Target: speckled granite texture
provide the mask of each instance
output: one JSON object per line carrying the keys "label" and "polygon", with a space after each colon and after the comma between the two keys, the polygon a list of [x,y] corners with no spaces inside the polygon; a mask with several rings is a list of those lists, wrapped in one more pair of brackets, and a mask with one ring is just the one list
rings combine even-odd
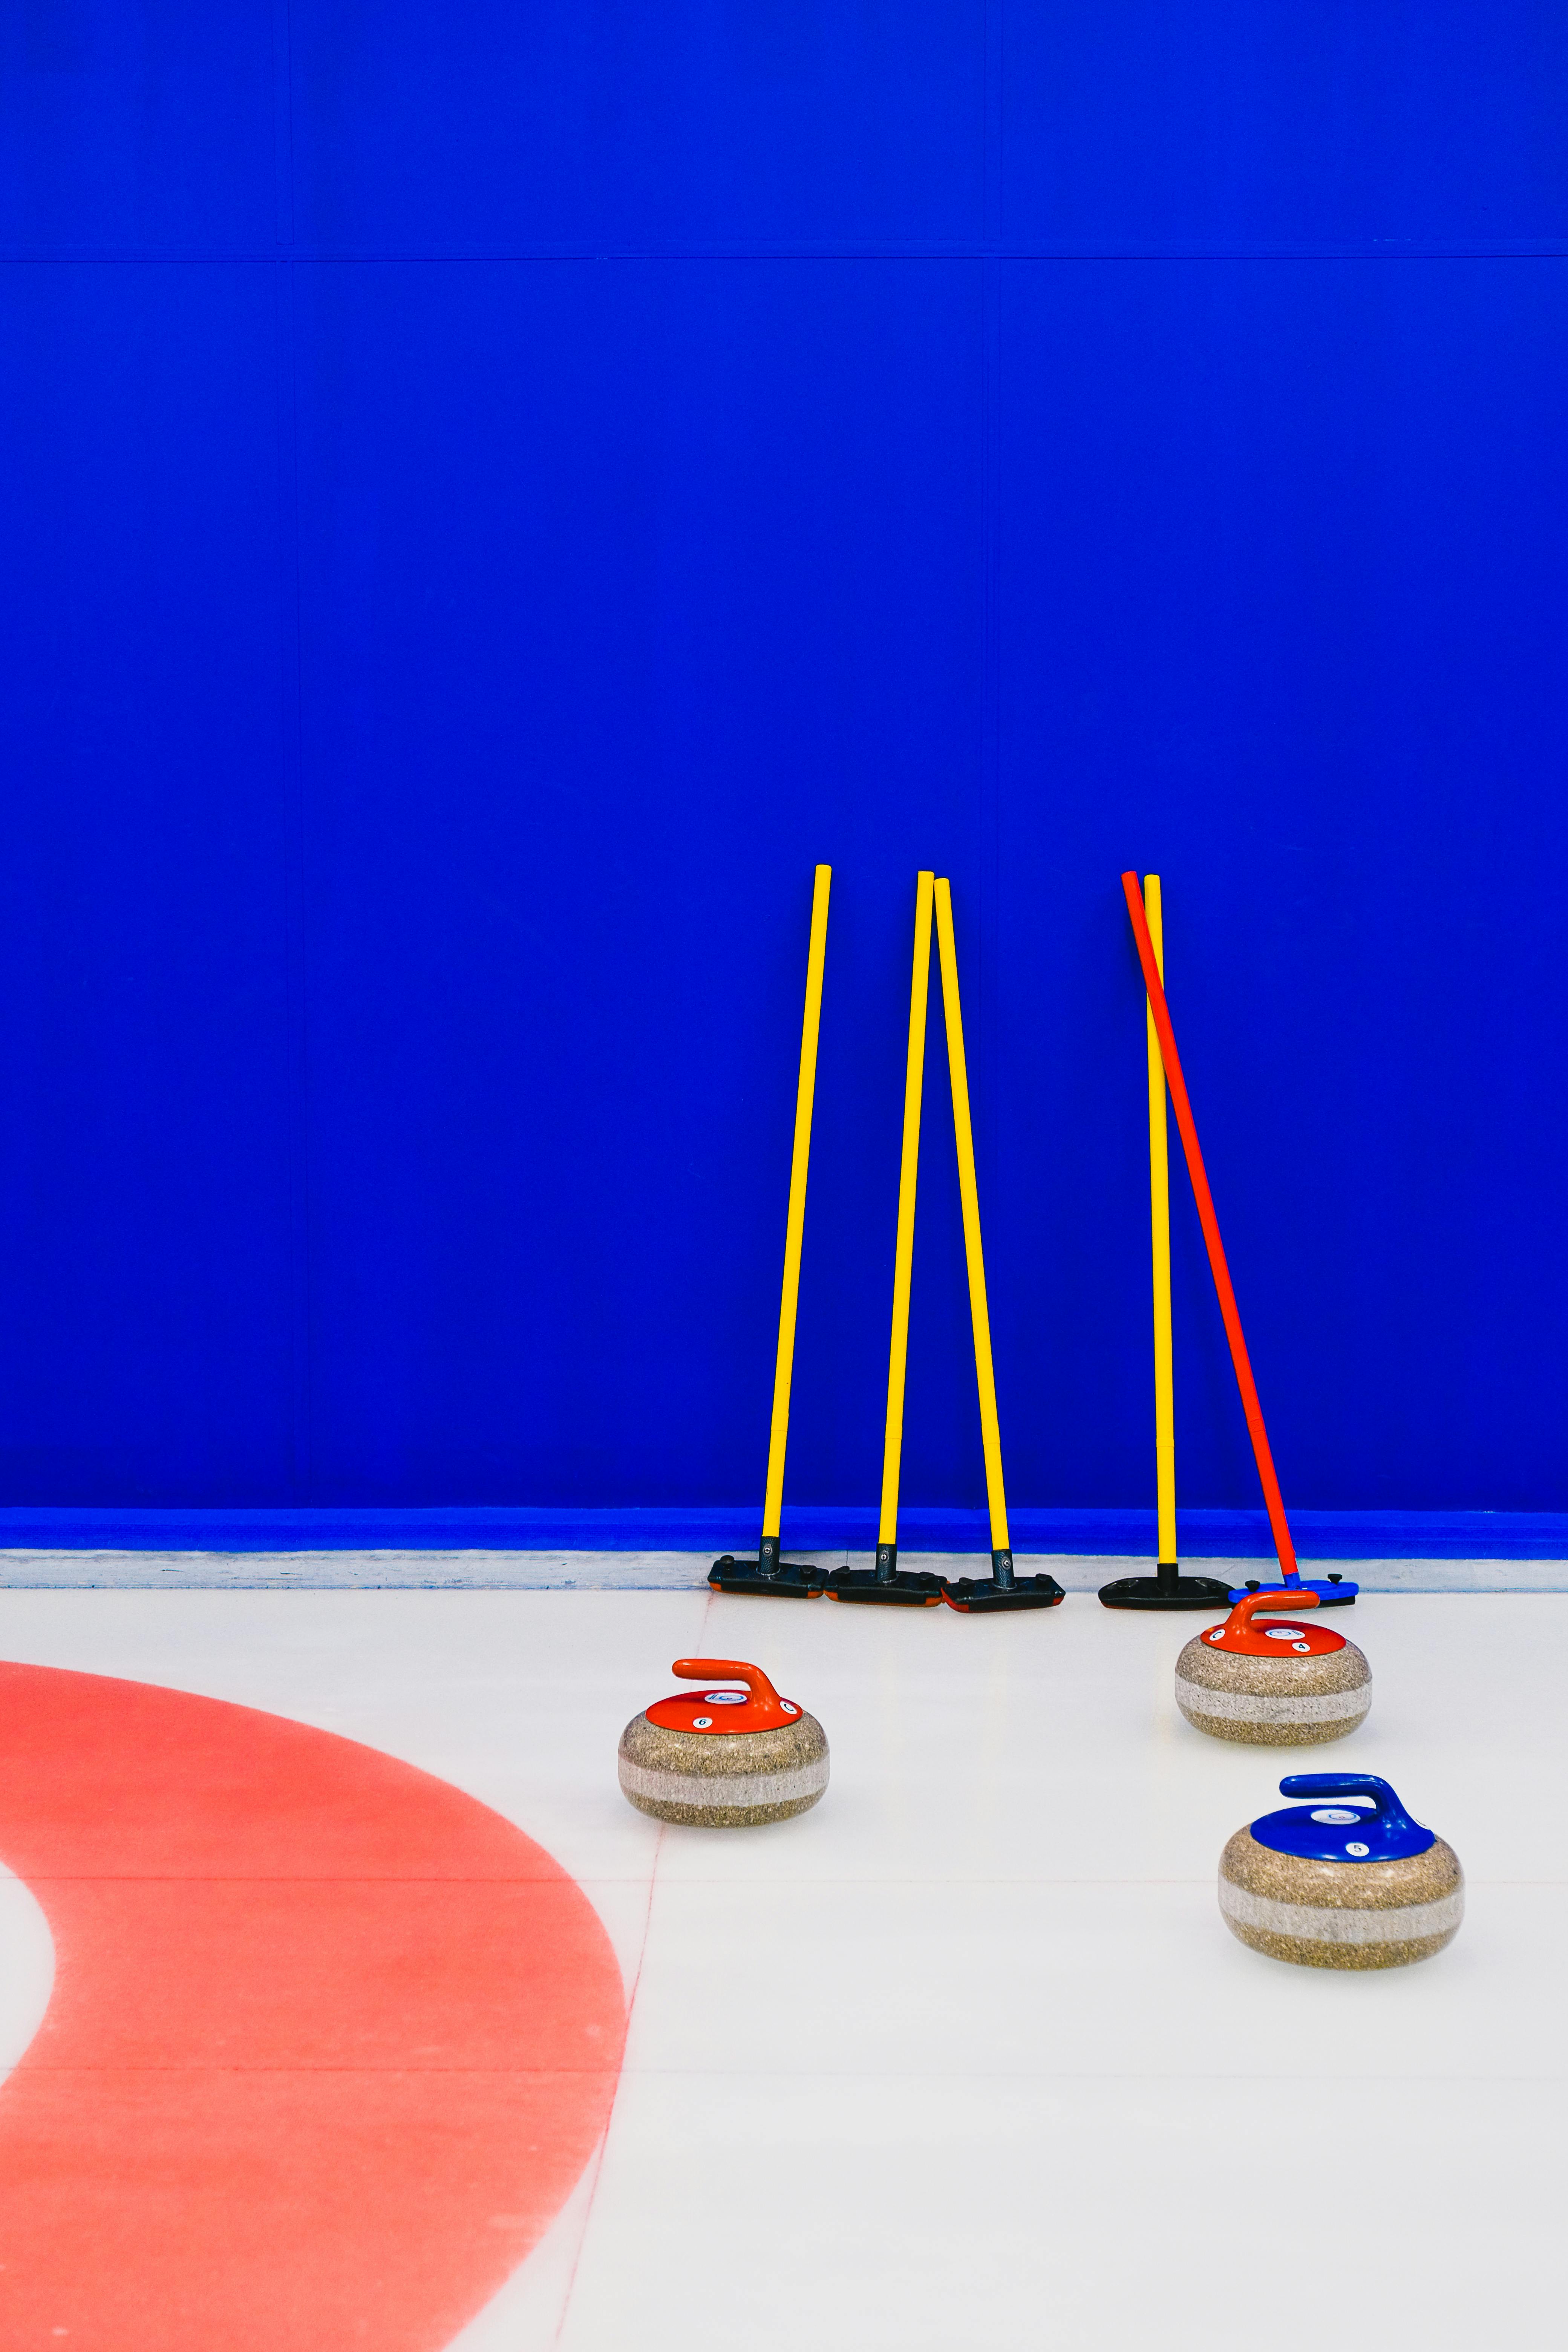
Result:
{"label": "speckled granite texture", "polygon": [[1336,1863],[1289,1855],[1259,1844],[1246,1827],[1230,1838],[1220,1861],[1219,1906],[1233,1934],[1253,1949],[1298,1965],[1346,1969],[1388,1969],[1429,1958],[1453,1939],[1463,1916],[1463,1875],[1455,1852],[1440,1838],[1421,1855],[1378,1863]]}
{"label": "speckled granite texture", "polygon": [[1359,1725],[1371,1706],[1372,1677],[1365,1656],[1354,1643],[1320,1656],[1251,1656],[1211,1648],[1201,1634],[1187,1643],[1178,1657],[1175,1675],[1175,1702],[1187,1721],[1211,1737],[1251,1745],[1285,1746],[1317,1744],[1342,1738]]}
{"label": "speckled granite texture", "polygon": [[627,1725],[619,1744],[618,1770],[621,1788],[634,1807],[655,1818],[694,1826],[748,1827],[784,1820],[807,1811],[819,1801],[828,1783],[828,1747],[821,1725],[808,1713],[788,1727],[739,1735],[688,1733],[658,1727],[640,1714]]}

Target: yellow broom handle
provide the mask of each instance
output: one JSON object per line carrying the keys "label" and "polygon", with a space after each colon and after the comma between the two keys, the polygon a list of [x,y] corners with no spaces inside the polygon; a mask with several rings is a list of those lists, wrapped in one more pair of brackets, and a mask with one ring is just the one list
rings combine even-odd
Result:
{"label": "yellow broom handle", "polygon": [[[1158,1523],[1158,1561],[1176,1562],[1173,1343],[1168,1168],[1165,1077],[1153,1013],[1146,996]],[[1158,876],[1148,875],[1144,884],[1145,912],[1161,981],[1164,978],[1161,885]]]}
{"label": "yellow broom handle", "polygon": [[933,876],[923,871],[918,875],[903,1130],[900,1168],[884,1458],[879,1546],[896,1543],[907,1356],[930,966]]}
{"label": "yellow broom handle", "polygon": [[934,898],[973,1339],[993,1550],[1008,1550],[1009,1540],[983,1251],[951,894],[947,879],[935,882]]}
{"label": "yellow broom handle", "polygon": [[799,1072],[763,1530],[763,1539],[779,1537],[794,1354],[826,938],[831,868],[822,864],[816,867]]}

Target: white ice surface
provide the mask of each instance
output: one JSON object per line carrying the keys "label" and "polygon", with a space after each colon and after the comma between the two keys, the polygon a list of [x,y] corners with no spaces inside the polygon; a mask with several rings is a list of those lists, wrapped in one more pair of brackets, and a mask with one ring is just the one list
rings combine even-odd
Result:
{"label": "white ice surface", "polygon": [[[1551,2343],[1558,2326],[1562,2116],[1568,2063],[1568,1843],[1564,1834],[1568,1596],[1374,1595],[1331,1622],[1369,1653],[1375,1694],[1364,1727],[1334,1746],[1283,1754],[1211,1742],[1182,1722],[1170,1695],[1174,1654],[1202,1619],[1112,1614],[1075,1594],[1057,1612],[992,1620],[661,1591],[13,1591],[0,1595],[0,1653],[206,1691],[346,1732],[444,1775],[519,1822],[584,1884],[637,1989],[626,2071],[605,2149],[542,2245],[459,2341],[463,2352],[659,2352],[733,2346],[798,2352],[1240,2352]],[[1419,1968],[1365,1976],[1297,1970],[1245,1951],[1220,1922],[1214,1872],[1226,1836],[1273,1803],[1285,1769],[1378,1770],[1458,1848],[1468,1877],[1468,1916],[1451,1950]],[[834,1780],[814,1812],[760,1832],[659,1830],[617,1793],[615,1745],[626,1717],[671,1686],[668,1662],[681,1654],[754,1657],[828,1729]]]}

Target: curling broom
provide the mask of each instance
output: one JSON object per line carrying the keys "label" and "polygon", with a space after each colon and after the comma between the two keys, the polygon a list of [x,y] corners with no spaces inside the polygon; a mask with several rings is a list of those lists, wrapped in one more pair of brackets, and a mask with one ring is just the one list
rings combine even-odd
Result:
{"label": "curling broom", "polygon": [[[1152,1008],[1145,997],[1150,1168],[1158,1541],[1156,1573],[1119,1578],[1100,1589],[1100,1600],[1107,1607],[1139,1610],[1226,1609],[1229,1604],[1228,1587],[1217,1578],[1179,1574],[1176,1540],[1173,1402],[1173,1366],[1165,1076]],[[1163,986],[1164,972],[1161,887],[1158,876],[1148,875],[1144,884],[1145,913],[1157,970]]]}
{"label": "curling broom", "polygon": [[934,876],[924,870],[918,875],[898,1211],[881,1497],[875,1565],[872,1570],[837,1569],[823,1580],[826,1596],[838,1601],[900,1606],[936,1606],[942,1598],[941,1581],[933,1573],[899,1570],[897,1534],[929,985]]}
{"label": "curling broom", "polygon": [[709,1584],[726,1592],[814,1598],[821,1587],[816,1568],[781,1559],[782,1504],[824,975],[831,868],[818,864],[815,877],[791,1174],[763,1526],[756,1561],[723,1555],[711,1565]]}
{"label": "curling broom", "polygon": [[[1245,1340],[1158,965],[1136,874],[1125,872],[1121,881],[1138,949],[1150,1008],[1191,1181],[1283,1580],[1278,1591],[1300,1591],[1303,1587]],[[1331,1575],[1325,1580],[1306,1580],[1306,1587],[1318,1592],[1321,1606],[1353,1601],[1359,1587],[1341,1576]],[[1227,1595],[1233,1601],[1262,1587],[1251,1580]]]}
{"label": "curling broom", "polygon": [[942,1598],[956,1611],[973,1613],[1055,1606],[1065,1598],[1063,1587],[1049,1574],[1019,1577],[1015,1570],[1008,1528],[976,1178],[950,882],[945,878],[935,880],[934,896],[943,1003],[991,1538],[992,1577],[942,1580]]}

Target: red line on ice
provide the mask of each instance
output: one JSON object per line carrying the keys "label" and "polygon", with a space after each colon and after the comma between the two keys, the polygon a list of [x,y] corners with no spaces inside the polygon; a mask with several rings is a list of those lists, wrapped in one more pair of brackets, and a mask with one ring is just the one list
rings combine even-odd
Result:
{"label": "red line on ice", "polygon": [[620,2061],[625,2020],[619,1974],[602,1926],[578,1886],[536,1843],[473,1798],[386,1755],[283,1718],[166,1689],[54,1669],[0,1664],[0,1853],[43,1906],[56,1942],[57,1980],[39,2034],[0,2093],[0,2347],[64,2345],[65,2352],[314,2352],[341,2342],[375,2352],[438,2352],[515,2268],[569,2194],[607,2118]]}

